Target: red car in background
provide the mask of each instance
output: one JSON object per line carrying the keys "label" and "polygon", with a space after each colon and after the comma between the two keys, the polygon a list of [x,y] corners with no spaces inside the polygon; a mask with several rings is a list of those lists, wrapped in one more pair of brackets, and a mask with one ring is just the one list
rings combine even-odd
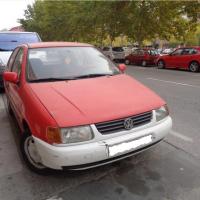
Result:
{"label": "red car in background", "polygon": [[200,47],[185,47],[183,48],[179,48],[175,50],[175,51],[168,55],[164,55],[159,57],[157,61],[157,64],[158,68],[170,68],[185,69],[189,70],[192,72],[199,72],[200,68]]}
{"label": "red car in background", "polygon": [[159,56],[159,54],[153,49],[137,49],[134,51],[129,55],[125,57],[125,64],[129,65],[130,64],[135,64],[145,66],[150,65],[154,65],[155,63],[155,62]]}

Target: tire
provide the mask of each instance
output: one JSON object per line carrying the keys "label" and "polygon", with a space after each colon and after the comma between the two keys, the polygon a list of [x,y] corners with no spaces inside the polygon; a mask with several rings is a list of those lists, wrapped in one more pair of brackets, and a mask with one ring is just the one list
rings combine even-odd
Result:
{"label": "tire", "polygon": [[127,59],[125,59],[125,63],[126,65],[130,65],[131,64],[129,60]]}
{"label": "tire", "polygon": [[160,69],[164,69],[165,67],[165,62],[163,60],[159,60],[157,63],[158,68]]}
{"label": "tire", "polygon": [[49,175],[52,170],[51,169],[46,167],[41,163],[41,159],[38,153],[34,143],[34,140],[31,134],[27,131],[22,135],[22,136],[20,144],[20,148],[22,155],[23,159],[25,162],[28,168],[32,171],[38,174],[43,175]]}
{"label": "tire", "polygon": [[0,85],[0,93],[4,93],[5,91],[4,87]]}
{"label": "tire", "polygon": [[199,72],[200,68],[200,66],[198,62],[194,61],[192,62],[191,62],[189,66],[189,70],[192,72]]}
{"label": "tire", "polygon": [[147,66],[147,63],[144,59],[141,64],[144,68],[145,67]]}

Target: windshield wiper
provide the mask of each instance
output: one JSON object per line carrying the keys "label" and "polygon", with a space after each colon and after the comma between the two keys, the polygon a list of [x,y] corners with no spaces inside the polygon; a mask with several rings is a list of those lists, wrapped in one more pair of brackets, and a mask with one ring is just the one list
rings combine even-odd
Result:
{"label": "windshield wiper", "polygon": [[72,77],[63,77],[59,78],[58,76],[58,78],[56,77],[44,78],[32,80],[29,80],[29,82],[35,82],[33,83],[40,82],[49,82],[58,81],[73,80],[85,78],[90,78],[104,76],[111,76],[114,74],[87,74],[85,75],[78,76]]}
{"label": "windshield wiper", "polygon": [[85,74],[87,75],[83,75],[75,77],[73,78],[77,79],[86,78],[91,78],[103,76],[111,76],[114,74]]}
{"label": "windshield wiper", "polygon": [[33,83],[42,82],[47,82],[62,81],[68,80],[72,80],[76,79],[72,77],[61,78],[51,77],[49,78],[43,78],[39,79],[29,80],[29,82],[35,82]]}

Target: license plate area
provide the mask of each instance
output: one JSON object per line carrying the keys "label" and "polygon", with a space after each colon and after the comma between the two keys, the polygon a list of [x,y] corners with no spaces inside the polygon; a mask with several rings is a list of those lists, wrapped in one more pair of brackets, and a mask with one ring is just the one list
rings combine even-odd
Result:
{"label": "license plate area", "polygon": [[117,144],[110,146],[108,144],[108,151],[109,157],[111,157],[123,154],[128,152],[133,151],[139,148],[140,147],[150,144],[153,140],[152,141],[153,136],[151,135],[147,135],[149,136],[145,136],[131,141],[124,142],[119,144]]}

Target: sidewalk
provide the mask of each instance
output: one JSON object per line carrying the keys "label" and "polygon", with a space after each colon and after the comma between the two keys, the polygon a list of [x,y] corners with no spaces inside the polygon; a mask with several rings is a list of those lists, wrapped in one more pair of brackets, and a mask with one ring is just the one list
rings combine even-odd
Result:
{"label": "sidewalk", "polygon": [[18,151],[17,153],[16,143],[14,139],[14,136],[12,132],[12,128],[10,124],[8,115],[6,111],[5,106],[3,99],[3,95],[0,95],[0,159],[0,178],[4,176],[18,172],[22,169],[22,165],[20,159]]}

